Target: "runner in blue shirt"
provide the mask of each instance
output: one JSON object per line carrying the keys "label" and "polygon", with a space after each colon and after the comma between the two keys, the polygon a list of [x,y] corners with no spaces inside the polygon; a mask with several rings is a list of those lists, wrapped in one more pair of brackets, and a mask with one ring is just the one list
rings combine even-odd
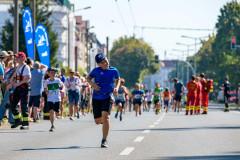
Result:
{"label": "runner in blue shirt", "polygon": [[[94,88],[92,102],[94,119],[96,124],[103,124],[102,133],[103,131],[103,136],[102,140],[101,147],[107,148],[108,146],[107,141],[107,137],[109,132],[110,124],[109,117],[110,119],[110,114],[113,102],[112,98],[114,93],[115,95],[119,92],[118,91],[120,84],[120,78],[118,70],[116,68],[109,66],[109,63],[107,58],[103,53],[99,53],[95,56],[95,60],[99,67],[94,68],[91,72],[87,78],[87,82]],[[116,79],[117,83],[116,81],[116,86],[114,89],[114,83]],[[94,82],[91,80],[94,79]]]}
{"label": "runner in blue shirt", "polygon": [[141,115],[141,110],[142,98],[144,95],[143,91],[141,90],[140,89],[140,84],[136,84],[135,87],[135,89],[132,93],[133,102],[136,113],[136,116],[138,116],[138,112],[139,110],[139,115]]}

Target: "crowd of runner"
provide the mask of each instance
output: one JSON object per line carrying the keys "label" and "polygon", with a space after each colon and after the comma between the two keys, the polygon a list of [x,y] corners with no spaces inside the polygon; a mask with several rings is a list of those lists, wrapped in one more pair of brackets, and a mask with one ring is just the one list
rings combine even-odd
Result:
{"label": "crowd of runner", "polygon": [[[67,117],[72,121],[76,118],[78,119],[82,116],[86,116],[89,113],[93,113],[94,119],[96,124],[103,124],[103,138],[101,144],[102,147],[108,147],[107,140],[110,124],[109,119],[111,110],[115,107],[116,112],[114,117],[122,121],[125,111],[134,111],[136,116],[142,115],[142,111],[148,112],[152,110],[157,115],[164,109],[167,113],[171,110],[179,113],[182,109],[182,99],[186,99],[186,115],[200,114],[201,106],[204,108],[202,114],[207,114],[208,108],[209,92],[212,92],[213,86],[213,81],[209,79],[205,79],[204,73],[200,73],[200,77],[192,76],[186,87],[175,78],[173,80],[174,88],[171,92],[168,87],[164,88],[159,83],[155,83],[155,88],[148,89],[146,85],[136,83],[130,92],[125,85],[125,80],[121,78],[116,68],[110,66],[106,56],[102,52],[96,55],[95,60],[98,65],[89,75],[86,72],[82,75],[72,69],[67,72],[65,68],[48,67],[45,65],[26,57],[25,53],[21,52],[14,54],[10,51],[0,51],[0,78],[2,95],[0,109],[0,120],[8,119],[11,124],[11,128],[16,128],[21,125],[20,129],[24,130],[29,129],[29,122],[39,122],[40,119],[50,119],[51,126],[49,132],[55,131],[55,120]],[[228,96],[231,86],[227,78],[225,78],[225,85],[220,88],[224,90],[226,107],[225,111],[229,111],[228,102]],[[187,94],[183,93],[187,89]]]}

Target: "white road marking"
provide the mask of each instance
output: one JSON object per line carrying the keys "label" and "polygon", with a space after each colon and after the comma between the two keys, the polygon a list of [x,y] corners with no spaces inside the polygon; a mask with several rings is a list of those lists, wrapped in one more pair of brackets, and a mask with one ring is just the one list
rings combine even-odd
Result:
{"label": "white road marking", "polygon": [[144,130],[143,133],[150,133],[151,130]]}
{"label": "white road marking", "polygon": [[150,125],[149,128],[154,128],[156,126],[154,125]]}
{"label": "white road marking", "polygon": [[240,114],[240,112],[238,111],[230,111],[237,114]]}
{"label": "white road marking", "polygon": [[144,136],[140,136],[138,137],[133,141],[136,142],[141,142],[144,138]]}
{"label": "white road marking", "polygon": [[119,155],[129,155],[134,149],[134,147],[128,147],[124,149]]}
{"label": "white road marking", "polygon": [[156,125],[160,123],[159,122],[155,122],[152,124]]}
{"label": "white road marking", "polygon": [[160,122],[162,119],[163,121],[163,119],[166,114],[167,113],[163,113],[163,115],[156,121]]}

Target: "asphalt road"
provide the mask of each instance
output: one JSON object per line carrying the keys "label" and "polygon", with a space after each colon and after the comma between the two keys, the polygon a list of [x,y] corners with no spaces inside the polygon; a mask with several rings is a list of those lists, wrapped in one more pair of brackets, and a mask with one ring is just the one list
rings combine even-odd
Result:
{"label": "asphalt road", "polygon": [[210,110],[208,115],[203,115],[185,116],[183,111],[179,114],[171,111],[167,114],[163,112],[160,115],[156,116],[153,111],[145,112],[137,118],[133,112],[125,112],[122,122],[114,118],[115,111],[111,115],[111,127],[108,140],[109,148],[100,148],[100,144],[102,136],[101,127],[94,124],[92,114],[74,121],[67,119],[56,121],[56,131],[52,133],[49,132],[50,126],[50,121],[45,121],[35,124],[31,123],[29,131],[22,131],[19,129],[0,128],[0,160],[54,160],[63,160],[88,159],[92,160],[139,159],[163,159],[172,160],[185,159],[189,160],[194,159],[240,159],[240,112],[236,111],[225,113],[221,111],[223,105],[211,105]]}

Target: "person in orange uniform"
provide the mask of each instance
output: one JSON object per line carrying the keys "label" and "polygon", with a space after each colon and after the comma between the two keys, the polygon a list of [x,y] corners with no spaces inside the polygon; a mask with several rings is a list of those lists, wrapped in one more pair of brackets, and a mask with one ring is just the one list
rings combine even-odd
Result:
{"label": "person in orange uniform", "polygon": [[205,78],[204,79],[205,75],[204,73],[201,73],[200,76],[202,88],[202,102],[203,110],[202,114],[207,114],[208,110],[209,95],[209,94],[206,87],[207,87],[207,82]]}
{"label": "person in orange uniform", "polygon": [[201,106],[202,96],[202,86],[200,80],[200,78],[198,77],[196,77],[196,81],[198,84],[197,95],[195,107],[194,112],[195,110],[195,114],[200,114],[201,110]]}
{"label": "person in orange uniform", "polygon": [[188,93],[187,94],[187,100],[186,111],[186,115],[188,115],[189,111],[190,108],[190,115],[194,114],[193,113],[194,108],[197,96],[198,83],[195,80],[196,78],[193,74],[191,78],[192,81],[189,81],[187,84]]}

